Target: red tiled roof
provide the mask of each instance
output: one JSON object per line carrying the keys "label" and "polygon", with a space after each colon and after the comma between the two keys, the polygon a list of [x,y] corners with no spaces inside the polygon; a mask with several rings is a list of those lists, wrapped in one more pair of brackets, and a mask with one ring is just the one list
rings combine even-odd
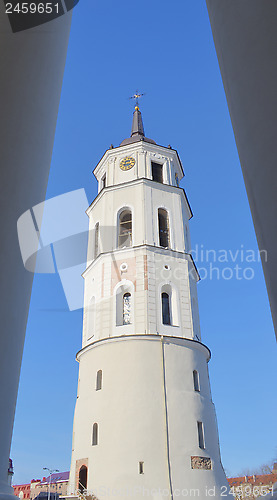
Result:
{"label": "red tiled roof", "polygon": [[30,488],[30,483],[26,483],[26,484],[13,485],[14,490],[15,488],[19,488],[22,489],[24,487]]}
{"label": "red tiled roof", "polygon": [[[232,487],[238,486],[243,484],[247,484],[258,485],[258,484],[267,485],[270,483],[275,483],[277,480],[277,474],[273,473],[269,474],[257,475],[246,476],[231,478],[227,478],[229,485]],[[245,478],[247,478],[247,482],[246,480]]]}

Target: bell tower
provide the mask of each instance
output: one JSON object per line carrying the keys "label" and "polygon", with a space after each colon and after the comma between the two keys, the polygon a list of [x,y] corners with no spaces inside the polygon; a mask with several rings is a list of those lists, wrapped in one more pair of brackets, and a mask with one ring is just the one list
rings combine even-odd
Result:
{"label": "bell tower", "polygon": [[107,150],[93,172],[98,182],[98,195],[87,210],[90,229],[86,270],[83,274],[85,285],[82,350],[78,351],[79,373],[78,390],[74,421],[71,470],[68,495],[94,495],[100,500],[117,498],[121,500],[149,498],[167,500],[180,496],[196,496],[204,500],[213,487],[217,500],[229,490],[221,463],[216,417],[211,395],[208,371],[210,351],[201,341],[197,294],[198,273],[190,253],[189,221],[192,213],[185,191],[178,184],[184,173],[177,150],[159,145],[145,136],[141,113],[137,105],[133,115],[131,136],[123,141],[118,147]]}

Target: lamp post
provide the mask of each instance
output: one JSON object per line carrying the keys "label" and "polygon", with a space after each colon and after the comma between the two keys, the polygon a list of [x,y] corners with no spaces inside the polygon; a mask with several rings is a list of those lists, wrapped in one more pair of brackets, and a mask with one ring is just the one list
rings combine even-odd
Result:
{"label": "lamp post", "polygon": [[51,482],[51,478],[53,473],[55,472],[59,472],[59,470],[55,469],[56,470],[52,469],[47,468],[49,467],[44,467],[43,470],[48,470],[50,475],[49,481],[48,496],[48,500],[50,500],[50,496]]}

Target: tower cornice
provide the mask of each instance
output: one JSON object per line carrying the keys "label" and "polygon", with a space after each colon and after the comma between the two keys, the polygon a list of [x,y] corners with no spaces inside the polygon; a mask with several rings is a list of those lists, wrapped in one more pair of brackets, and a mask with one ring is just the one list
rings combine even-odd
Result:
{"label": "tower cornice", "polygon": [[166,157],[176,158],[182,175],[180,179],[185,175],[182,163],[177,150],[170,147],[149,143],[144,141],[142,136],[142,140],[126,145],[120,145],[111,149],[107,149],[103,155],[98,163],[93,170],[93,173],[96,178],[104,162],[110,157],[118,156],[119,153],[126,154],[130,154],[136,151],[146,151],[155,153],[160,152],[160,154],[166,153]]}
{"label": "tower cornice", "polygon": [[79,361],[80,356],[86,352],[96,347],[100,346],[109,342],[128,341],[132,340],[135,341],[141,341],[141,340],[153,342],[154,341],[169,343],[176,343],[190,349],[196,349],[200,351],[206,355],[206,361],[209,362],[211,358],[211,351],[206,345],[199,341],[183,337],[179,337],[164,335],[162,335],[157,332],[156,334],[149,334],[149,333],[122,335],[108,337],[97,340],[87,345],[77,352],[76,357],[76,361],[80,362]]}
{"label": "tower cornice", "polygon": [[168,184],[164,184],[158,183],[151,179],[145,177],[141,177],[141,178],[110,186],[103,188],[98,194],[93,201],[86,210],[86,214],[89,215],[93,207],[106,192],[123,188],[128,187],[128,185],[142,184],[144,183],[148,185],[158,185],[159,189],[170,192],[182,192],[186,202],[189,213],[189,221],[193,217],[193,213],[187,196],[184,188],[179,187]]}
{"label": "tower cornice", "polygon": [[[191,254],[186,252],[181,252],[176,250],[170,249],[165,249],[162,247],[158,247],[154,245],[146,244],[141,244],[143,245],[138,245],[122,249],[123,248],[117,248],[112,251],[114,255],[123,253],[125,257],[127,253],[131,253],[136,250],[142,249],[144,248],[149,251],[155,252],[155,253],[159,252],[167,256],[171,255],[178,258],[183,258],[188,259],[191,263],[193,267],[195,273],[195,277],[197,281],[201,280],[197,267]],[[105,256],[111,254],[111,251],[101,252],[88,266],[82,274],[82,277],[85,278],[90,269],[94,266],[94,264],[100,260]]]}

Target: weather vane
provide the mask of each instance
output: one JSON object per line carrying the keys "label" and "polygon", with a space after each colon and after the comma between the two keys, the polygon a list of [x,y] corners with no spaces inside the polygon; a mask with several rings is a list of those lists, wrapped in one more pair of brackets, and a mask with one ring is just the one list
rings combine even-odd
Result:
{"label": "weather vane", "polygon": [[138,102],[139,98],[140,98],[146,94],[144,93],[138,93],[138,89],[135,94],[130,97],[129,99],[135,99],[135,107],[138,107]]}

